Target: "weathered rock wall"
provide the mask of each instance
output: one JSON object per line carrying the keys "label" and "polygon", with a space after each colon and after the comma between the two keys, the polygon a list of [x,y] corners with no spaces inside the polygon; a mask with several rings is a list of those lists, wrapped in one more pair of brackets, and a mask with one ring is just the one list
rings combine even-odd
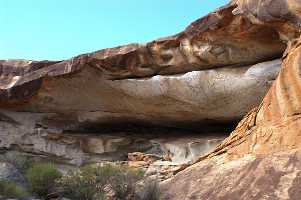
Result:
{"label": "weathered rock wall", "polygon": [[[185,30],[177,35],[153,41],[144,45],[132,44],[81,55],[65,61],[32,61],[16,60],[0,61],[0,132],[1,148],[7,150],[16,150],[56,159],[71,164],[81,164],[102,157],[117,158],[122,150],[135,151],[140,148],[154,148],[149,139],[125,137],[102,137],[88,134],[86,139],[73,133],[87,133],[92,130],[98,134],[115,129],[131,130],[134,126],[200,129],[204,137],[210,126],[217,129],[238,119],[251,110],[226,140],[209,154],[200,158],[196,164],[177,174],[171,179],[162,184],[163,199],[232,199],[300,199],[300,150],[301,146],[300,127],[301,100],[300,91],[300,46],[301,2],[294,0],[235,0],[228,5],[194,22]],[[183,149],[173,148],[177,142],[164,141],[156,141],[173,152],[172,159],[177,160]],[[204,145],[193,149],[194,141],[190,141],[188,156],[179,158],[191,160],[192,153],[203,154],[209,139]],[[87,153],[101,154],[100,157],[87,156]],[[275,82],[277,75],[281,64],[283,68]],[[259,104],[269,88],[271,88],[261,104]],[[214,141],[221,140],[218,136]],[[215,144],[205,150],[210,150]],[[163,136],[167,132],[160,132]]]}
{"label": "weathered rock wall", "polygon": [[[258,24],[253,24],[247,19],[232,14],[233,6],[229,5],[196,21],[179,34],[150,42],[144,45],[132,44],[81,55],[64,61],[44,61],[4,60],[0,61],[0,147],[9,150],[17,150],[46,157],[70,164],[80,165],[89,162],[104,160],[125,160],[126,153],[137,151],[150,152],[155,146],[152,138],[148,138],[144,132],[132,138],[131,134],[139,128],[150,131],[150,127],[181,128],[197,131],[201,140],[185,138],[188,130],[179,130],[175,133],[182,133],[186,144],[172,140],[166,131],[159,131],[162,138],[154,138],[165,142],[159,144],[160,154],[169,153],[173,162],[181,163],[191,161],[215,147],[218,142],[208,142],[208,134],[224,133],[212,139],[219,141],[223,139],[229,127],[251,109],[259,104],[279,72],[281,60],[277,59],[283,53],[285,45],[275,30]],[[120,137],[119,132],[128,132]],[[107,134],[118,134],[108,138]]]}
{"label": "weathered rock wall", "polygon": [[171,200],[190,200],[194,199],[201,200],[257,200],[261,199],[268,200],[300,200],[301,160],[301,153],[300,149],[293,150],[266,155],[256,156],[248,155],[240,159],[230,161],[222,157],[217,157],[200,162],[180,173],[172,179],[165,182],[162,187],[162,199]]}
{"label": "weathered rock wall", "polygon": [[278,31],[282,38],[286,38],[289,46],[283,56],[282,68],[278,77],[262,102],[258,107],[249,112],[227,139],[211,153],[204,157],[200,158],[198,163],[181,172],[172,179],[163,184],[165,191],[164,199],[272,199],[301,199],[299,185],[301,176],[300,169],[300,148],[301,144],[300,133],[300,83],[300,55],[301,51],[299,35],[300,25],[300,12],[301,2],[281,0],[277,1],[257,0],[238,0],[231,3],[238,6],[233,10],[233,14],[243,16],[254,23],[270,27]]}
{"label": "weathered rock wall", "polygon": [[[202,123],[225,122],[230,122],[240,119],[243,115],[260,102],[278,73],[281,63],[280,59],[247,67],[233,68],[227,67],[209,70],[189,72],[181,75],[157,76],[144,79],[107,80],[102,78],[100,73],[95,68],[89,67],[84,68],[81,72],[67,77],[44,78],[42,85],[34,96],[29,100],[11,106],[11,110],[35,113],[56,113],[56,116],[50,114],[45,123],[44,121],[45,126],[55,126],[59,128],[57,124],[68,126],[99,124],[98,126],[104,125],[129,123],[136,124],[144,124],[174,127],[191,127],[191,124],[199,128]],[[16,90],[16,93],[30,91],[31,87],[23,90]],[[51,117],[54,124],[50,125]],[[13,88],[11,92],[15,93]],[[64,119],[68,116],[68,120]]]}
{"label": "weathered rock wall", "polygon": [[260,102],[272,82],[276,77],[281,61],[275,59],[280,57],[285,48],[285,44],[274,29],[260,24],[254,24],[243,16],[232,14],[233,5],[228,5],[194,22],[185,30],[177,35],[153,41],[144,45],[134,44],[108,49],[101,50],[93,53],[81,55],[65,61],[32,61],[16,60],[0,61],[0,104],[1,108],[22,112],[55,113],[61,118],[67,118],[73,124],[83,123],[112,124],[132,123],[178,127],[188,127],[211,123],[226,123],[241,119],[243,115]]}

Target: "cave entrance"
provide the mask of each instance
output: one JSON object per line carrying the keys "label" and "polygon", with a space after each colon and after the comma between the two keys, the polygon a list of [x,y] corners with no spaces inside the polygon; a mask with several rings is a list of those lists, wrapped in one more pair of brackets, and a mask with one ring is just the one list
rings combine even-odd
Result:
{"label": "cave entrance", "polygon": [[224,140],[235,127],[237,122],[231,122],[227,123],[220,123],[201,125],[191,128],[178,128],[158,126],[143,126],[135,124],[130,124],[122,125],[117,123],[114,127],[110,124],[107,129],[106,126],[87,126],[80,131],[65,131],[64,133],[49,139],[48,144],[52,143],[56,144],[58,142],[62,144],[66,144],[65,148],[69,148],[68,152],[74,152],[66,157],[73,159],[74,164],[81,165],[88,163],[102,162],[106,161],[113,162],[128,162],[126,161],[140,162],[152,160],[159,165],[178,165],[187,164],[192,162],[211,151]]}

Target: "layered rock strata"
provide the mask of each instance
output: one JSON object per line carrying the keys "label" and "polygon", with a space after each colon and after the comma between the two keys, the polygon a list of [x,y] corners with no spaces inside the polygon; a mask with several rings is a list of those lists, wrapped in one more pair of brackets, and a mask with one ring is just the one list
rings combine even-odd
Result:
{"label": "layered rock strata", "polygon": [[[162,158],[162,162],[184,163],[194,160],[214,148],[212,152],[198,159],[198,162],[184,170],[175,170],[176,176],[162,184],[163,199],[272,199],[300,199],[300,125],[300,62],[300,22],[301,2],[294,0],[236,0],[227,5],[194,22],[185,30],[177,35],[153,41],[144,45],[134,44],[99,51],[79,56],[63,61],[41,61],[7,60],[0,61],[0,145],[3,150],[21,151],[75,165],[106,160],[117,160],[136,159],[132,155],[142,155],[134,152],[144,151],[149,157]],[[228,128],[250,110],[231,135],[215,148],[217,144],[225,136],[212,137],[211,133],[227,132]],[[152,127],[169,129],[157,133],[160,137],[148,137],[152,132],[131,135],[138,126],[138,131],[148,130]],[[167,135],[171,128],[177,128],[177,132],[187,136],[180,142]],[[187,131],[198,130],[200,136],[192,139]],[[261,104],[262,99],[269,88],[268,93]],[[281,72],[276,80],[281,65]]]}
{"label": "layered rock strata", "polygon": [[253,23],[271,27],[278,31],[282,38],[286,38],[289,46],[283,56],[281,72],[261,104],[247,114],[228,138],[211,153],[204,157],[200,158],[198,163],[181,172],[173,179],[167,181],[163,187],[166,191],[163,199],[272,199],[285,199],[296,200],[301,198],[299,185],[301,177],[300,162],[300,108],[300,90],[301,86],[300,69],[300,56],[301,52],[299,35],[300,23],[300,13],[301,3],[297,1],[276,1],[254,0],[246,1],[240,0],[231,2],[237,7],[233,10],[233,15],[242,15]]}
{"label": "layered rock strata", "polygon": [[[212,138],[218,142],[224,137],[226,130],[252,108],[258,105],[278,74],[281,63],[279,56],[283,53],[285,45],[275,30],[269,27],[255,24],[241,16],[232,14],[233,5],[229,5],[194,22],[185,30],[177,35],[153,41],[144,45],[132,44],[81,55],[65,61],[44,61],[4,60],[0,61],[0,123],[1,147],[8,150],[12,149],[53,158],[72,164],[80,165],[86,162],[104,160],[120,160],[125,154],[140,150],[146,153],[153,145],[152,139],[140,141],[148,134],[134,138],[130,136],[138,126],[145,130],[150,127],[181,128],[198,131],[205,141],[210,132],[223,132],[223,136]],[[199,144],[199,139],[188,140],[184,143],[170,144],[169,148],[164,147],[170,143],[163,137],[157,139],[166,141],[160,147],[160,154],[171,154],[171,160],[177,163],[190,162],[214,147],[217,143],[189,146],[193,143]],[[127,132],[125,137],[114,136],[113,132]],[[185,133],[179,129],[178,133]],[[122,148],[125,152],[121,153]]]}

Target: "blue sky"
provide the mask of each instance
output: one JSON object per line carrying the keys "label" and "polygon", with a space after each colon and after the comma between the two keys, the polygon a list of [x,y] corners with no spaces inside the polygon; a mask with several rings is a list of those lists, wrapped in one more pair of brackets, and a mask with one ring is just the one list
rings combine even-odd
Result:
{"label": "blue sky", "polygon": [[143,43],[157,38],[174,34],[181,31],[194,20],[227,3],[229,0],[0,0],[0,59],[10,59],[17,58],[39,60],[47,59],[52,60],[57,60],[69,58],[76,55],[105,48],[117,46],[134,42],[139,42]]}

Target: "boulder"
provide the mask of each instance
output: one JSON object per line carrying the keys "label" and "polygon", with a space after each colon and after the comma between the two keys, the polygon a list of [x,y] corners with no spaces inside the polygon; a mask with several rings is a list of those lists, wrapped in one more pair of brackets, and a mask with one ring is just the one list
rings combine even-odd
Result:
{"label": "boulder", "polygon": [[13,164],[6,162],[0,162],[0,180],[5,180],[9,181],[16,182],[19,184],[23,184],[25,183],[25,179],[21,173]]}

